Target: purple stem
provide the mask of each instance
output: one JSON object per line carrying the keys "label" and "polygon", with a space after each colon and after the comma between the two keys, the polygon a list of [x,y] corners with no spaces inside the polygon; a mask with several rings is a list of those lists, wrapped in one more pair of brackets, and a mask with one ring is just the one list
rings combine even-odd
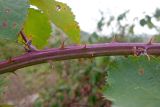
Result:
{"label": "purple stem", "polygon": [[33,65],[39,64],[41,63],[45,63],[49,60],[57,61],[64,60],[72,59],[85,58],[90,58],[100,56],[112,56],[123,55],[125,56],[130,55],[134,55],[134,54],[138,55],[145,54],[150,55],[154,55],[159,56],[160,54],[160,43],[147,44],[145,43],[117,43],[113,42],[115,43],[109,43],[95,44],[79,46],[80,45],[74,46],[69,46],[62,49],[63,48],[55,48],[44,50],[39,51],[35,51],[16,57],[12,58],[11,61],[7,60],[3,61],[0,62],[0,74],[1,74],[14,71],[18,69]]}

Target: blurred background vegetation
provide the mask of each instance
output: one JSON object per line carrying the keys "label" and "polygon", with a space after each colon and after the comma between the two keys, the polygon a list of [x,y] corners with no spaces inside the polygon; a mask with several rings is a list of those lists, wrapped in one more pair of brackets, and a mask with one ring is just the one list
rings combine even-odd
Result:
{"label": "blurred background vegetation", "polygon": [[[115,63],[114,61],[115,57],[113,56],[109,57],[102,57],[83,59],[76,59],[57,62],[49,61],[45,64],[41,64],[21,69],[16,71],[16,74],[9,73],[0,75],[0,102],[1,104],[5,103],[15,105],[15,107],[110,107],[111,102],[105,99],[104,99],[102,91],[104,86],[106,82],[107,71],[110,65]],[[137,21],[133,23],[126,23],[127,18],[128,19],[127,15],[130,11],[125,11],[125,12],[116,17],[112,16],[107,20],[103,17],[103,12],[101,12],[102,17],[97,23],[97,27],[96,31],[90,34],[81,30],[81,38],[82,44],[102,43],[111,42],[113,37],[119,42],[147,42],[153,36],[156,43],[160,41],[160,29],[157,25],[160,20],[160,9],[156,9],[154,14],[150,15],[145,14],[143,18],[136,18],[132,19]],[[0,59],[2,60],[25,53],[22,45],[15,43],[10,43],[6,44],[6,41],[0,41]],[[54,30],[53,35],[49,40],[49,44],[45,47],[48,48],[59,47],[65,39],[65,45],[73,45],[70,41],[65,35],[64,33],[54,26],[53,27]],[[149,28],[150,30],[154,30],[157,32],[153,35],[141,34],[135,34],[134,30],[136,26],[145,27]],[[109,36],[102,34],[103,30],[106,27],[113,30]]]}

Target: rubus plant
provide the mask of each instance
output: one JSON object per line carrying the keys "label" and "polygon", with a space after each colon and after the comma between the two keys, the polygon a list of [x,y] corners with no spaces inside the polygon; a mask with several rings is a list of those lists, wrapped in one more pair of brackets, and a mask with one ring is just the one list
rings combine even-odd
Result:
{"label": "rubus plant", "polygon": [[[118,63],[111,64],[107,77],[107,84],[104,90],[104,94],[107,98],[113,102],[113,107],[156,107],[160,104],[159,79],[160,71],[159,58],[154,58],[160,56],[160,43],[153,43],[152,39],[147,43],[124,43],[116,42],[114,38],[110,43],[88,44],[81,44],[80,39],[80,29],[77,22],[74,20],[74,16],[70,8],[66,4],[53,0],[0,0],[0,41],[5,41],[5,44],[8,44],[12,42],[17,42],[24,47],[25,53],[19,56],[13,57],[12,53],[8,58],[0,62],[0,74],[9,72],[14,73],[18,69],[25,67],[42,63],[46,63],[50,60],[57,61],[73,59],[88,58],[96,57],[101,56],[125,56],[129,58],[120,58],[118,57],[115,61]],[[52,35],[53,25],[57,26],[59,28],[72,40],[73,44],[69,46],[65,46],[65,43],[62,39],[62,45],[58,48],[44,49],[50,36]],[[146,25],[143,23],[147,20],[141,20],[141,24]],[[136,57],[141,56],[143,57]]]}

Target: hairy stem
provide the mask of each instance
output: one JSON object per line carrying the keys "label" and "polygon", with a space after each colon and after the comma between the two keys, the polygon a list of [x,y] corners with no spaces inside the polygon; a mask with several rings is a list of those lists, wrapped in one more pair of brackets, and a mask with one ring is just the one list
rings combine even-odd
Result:
{"label": "hairy stem", "polygon": [[57,61],[64,60],[72,59],[85,58],[90,58],[100,56],[108,56],[125,55],[123,56],[132,55],[138,55],[136,56],[143,55],[154,55],[159,56],[160,54],[160,43],[154,43],[150,44],[142,43],[104,43],[102,44],[95,44],[79,46],[79,45],[70,46],[62,48],[55,48],[38,51],[36,51],[30,52],[20,56],[13,58],[9,61],[8,60],[0,62],[0,74],[6,73],[7,72],[11,72],[21,68],[29,66],[47,62],[49,60]]}

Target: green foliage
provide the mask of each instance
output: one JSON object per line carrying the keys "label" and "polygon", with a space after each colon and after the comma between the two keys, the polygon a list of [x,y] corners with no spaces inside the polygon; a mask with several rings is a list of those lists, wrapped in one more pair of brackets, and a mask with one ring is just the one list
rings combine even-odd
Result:
{"label": "green foliage", "polygon": [[[42,66],[46,66],[44,65],[39,65],[35,67],[31,67],[34,71],[38,71],[31,74],[30,73],[29,75],[30,71],[28,72],[29,76],[27,74],[26,78],[30,76],[30,84],[33,84],[32,87],[30,86],[29,87],[33,89],[35,89],[33,87],[38,87],[39,85],[44,83],[43,88],[40,89],[42,90],[38,92],[40,96],[39,97],[34,103],[34,107],[68,107],[66,106],[73,107],[81,106],[85,105],[91,107],[98,107],[100,106],[105,107],[103,106],[109,102],[107,100],[106,102],[102,96],[101,89],[102,87],[105,83],[105,74],[107,70],[109,64],[110,58],[108,57],[97,57],[99,58],[91,59],[87,59],[71,60],[58,62],[54,62],[50,63],[53,68],[51,69],[47,68],[42,70]],[[90,38],[90,43],[93,42],[102,42],[99,40],[108,41],[106,37],[98,37],[90,36],[86,33],[82,31],[83,36],[89,38],[85,38],[85,44]],[[46,86],[50,81],[45,82],[47,75],[54,79],[56,75],[56,78],[55,85],[54,83],[47,87]],[[60,36],[56,36],[58,37],[54,38],[54,43],[50,46],[60,46],[56,43],[60,44]],[[35,80],[34,84],[32,78],[35,78],[34,75],[38,75],[38,78]],[[49,41],[53,42],[53,39]],[[43,77],[43,79],[39,80],[39,79]],[[26,70],[23,72],[27,73]],[[48,71],[53,71],[51,72],[46,72]],[[96,39],[99,38],[100,40]],[[55,41],[57,40],[58,42]]]}
{"label": "green foliage", "polygon": [[27,0],[15,0],[17,1],[11,0],[0,0],[0,38],[2,39],[17,40],[17,37],[19,32],[22,28],[22,26],[26,17],[27,13],[27,10],[29,6],[28,7]]}
{"label": "green foliage", "polygon": [[[6,85],[7,79],[6,79],[8,75],[6,74],[4,75],[0,75],[0,99],[2,99],[4,94],[4,89],[5,91]],[[0,107],[14,107],[12,106],[1,102],[0,105]]]}
{"label": "green foliage", "polygon": [[149,27],[147,28],[151,28],[150,29],[154,27],[154,25],[151,20],[153,18],[151,16],[147,15],[146,14],[145,18],[141,19],[140,21],[140,25],[143,26],[147,25]]}
{"label": "green foliage", "polygon": [[129,10],[126,11],[118,16],[117,19],[119,21],[124,20],[122,19],[126,18],[126,16],[129,12]]}
{"label": "green foliage", "polygon": [[97,26],[98,31],[102,31],[104,29],[102,29],[105,24],[104,19],[105,21],[104,15],[103,17],[103,12],[101,12],[102,17],[100,17],[102,18],[98,21]]}
{"label": "green foliage", "polygon": [[[129,23],[127,22],[128,18],[129,10],[126,11],[122,13],[117,16],[109,16],[107,21],[106,19],[103,23],[106,23],[108,29],[110,29],[112,33],[111,32],[112,37],[113,35],[116,36],[122,37],[124,36],[129,37],[127,36],[132,36],[136,35],[134,33],[135,25],[134,20],[137,18],[133,19],[133,23],[132,21]],[[101,29],[104,29],[102,28],[106,26],[102,26]]]}
{"label": "green foliage", "polygon": [[76,43],[80,43],[80,29],[77,22],[75,21],[74,20],[74,16],[70,9],[66,4],[52,0],[42,0],[38,1],[34,0],[30,0],[30,3],[38,7],[40,9],[36,10],[30,8],[28,12],[28,17],[27,15],[27,11],[29,7],[27,0],[17,0],[16,2],[12,0],[0,0],[0,38],[2,39],[17,40],[18,34],[23,27],[26,34],[30,39],[32,36],[33,45],[34,45],[38,48],[42,48],[46,45],[48,41],[47,41],[51,34],[52,30],[51,26],[52,24],[53,23],[67,34],[70,38],[70,39]]}
{"label": "green foliage", "polygon": [[2,60],[9,59],[9,58],[18,56],[24,53],[24,48],[20,45],[17,43],[13,41],[7,40],[1,40],[0,38],[0,60]]}
{"label": "green foliage", "polygon": [[49,20],[62,30],[68,35],[71,40],[77,43],[81,42],[80,41],[80,29],[77,23],[77,22],[74,21],[74,17],[73,13],[72,13],[70,8],[65,4],[60,2],[58,2],[54,0],[30,0],[30,3],[33,5],[38,7],[42,12],[44,14],[48,17]]}
{"label": "green foliage", "polygon": [[134,24],[129,27],[129,32],[130,34],[134,34],[134,29],[135,25]]}
{"label": "green foliage", "polygon": [[160,9],[156,9],[156,11],[154,15],[154,16],[159,22],[160,18]]}
{"label": "green foliage", "polygon": [[29,10],[28,16],[26,22],[24,26],[24,30],[26,34],[26,35],[31,36],[33,45],[34,45],[38,48],[42,48],[43,47],[48,43],[48,39],[50,36],[52,31],[50,21],[49,23],[48,17],[45,17],[47,16],[43,14],[40,10],[30,9]]}
{"label": "green foliage", "polygon": [[[30,76],[27,82],[35,85],[28,87],[31,89],[37,87],[36,94],[38,93],[38,97],[35,103],[35,107],[56,107],[79,106],[86,105],[90,107],[94,107],[105,106],[108,101],[104,101],[100,92],[102,87],[105,83],[105,77],[106,71],[108,74],[107,81],[108,83],[104,91],[105,97],[112,101],[113,101],[113,107],[158,107],[159,105],[160,95],[159,91],[160,85],[159,86],[160,78],[159,80],[160,73],[158,72],[160,68],[159,61],[152,57],[150,62],[144,57],[137,58],[131,57],[126,59],[120,58],[115,62],[111,61],[116,57],[101,57],[93,59],[83,59],[66,61],[62,62],[56,62],[53,65],[50,61],[49,63],[56,68],[51,67],[47,64],[42,66],[38,65],[37,68],[26,69],[23,71],[33,71],[25,75]],[[66,4],[52,0],[30,0],[31,5],[36,6],[38,9],[29,8],[27,0],[16,0],[16,2],[13,0],[0,0],[0,38],[4,39],[17,40],[17,36],[20,30],[24,27],[24,32],[28,37],[32,37],[33,45],[39,48],[43,48],[48,42],[48,40],[52,32],[53,27],[52,29],[51,25],[54,24],[67,34],[70,39],[78,44],[80,41],[80,29],[77,22],[75,21],[74,16],[70,8]],[[112,16],[110,17],[107,23],[107,27],[111,26],[114,21],[116,21],[116,29],[113,33],[119,41],[130,41],[135,42],[139,41],[141,42],[146,38],[135,37],[131,37],[127,35],[134,35],[134,29],[136,24],[122,24],[123,20],[127,18],[128,10],[116,17]],[[10,42],[1,40],[0,43],[0,59],[2,60],[10,58],[17,55],[22,54],[22,47],[17,46],[17,44]],[[105,19],[103,15],[97,25],[97,29],[98,33],[94,32],[91,36],[84,32],[81,33],[86,35],[82,37],[82,38],[85,43],[89,43],[106,42],[111,41],[111,38],[105,37],[101,37],[97,34],[102,31],[105,24]],[[141,27],[146,25],[150,28],[156,28],[152,21],[153,16],[146,15],[143,19],[139,20]],[[57,80],[52,80],[55,81],[54,87],[52,87],[52,83],[48,83],[54,78],[49,76],[53,73],[45,71],[54,71]],[[52,46],[56,46],[61,43],[59,38],[56,42],[56,38],[50,40],[53,42]],[[2,93],[4,81],[4,78],[0,79],[0,93]],[[159,9],[157,9],[154,17],[159,21],[160,14]],[[33,82],[33,77],[34,73],[39,78],[34,81],[39,81],[34,83]],[[6,107],[9,105],[0,105],[0,107]],[[49,79],[45,81],[44,80],[47,75]],[[38,87],[39,83],[43,83],[41,82],[45,82]],[[42,86],[44,89],[38,91]],[[28,16],[26,15],[28,9]],[[37,73],[34,71],[40,71]],[[108,68],[110,68],[108,73]]]}
{"label": "green foliage", "polygon": [[[45,88],[41,91],[39,93],[39,97],[36,101],[34,107],[68,107],[72,106],[75,107],[79,106],[86,105],[90,107],[97,107],[102,106],[102,107],[108,102],[103,101],[103,98],[100,90],[101,88],[104,84],[105,77],[104,73],[106,72],[106,67],[108,59],[107,57],[103,58],[97,58],[91,62],[90,59],[81,59],[81,63],[77,60],[70,60],[62,62],[54,62],[54,66],[53,70],[55,75],[56,75],[56,80],[55,84],[51,87]],[[38,70],[37,74],[40,71]]]}
{"label": "green foliage", "polygon": [[145,19],[141,19],[140,21],[140,25],[143,26],[147,24],[146,20]]}
{"label": "green foliage", "polygon": [[155,58],[151,58],[150,62],[146,57],[130,57],[128,58],[121,58],[117,60],[116,59],[116,63],[112,65],[112,66],[109,70],[107,81],[108,83],[104,91],[105,97],[110,100],[113,101],[113,107],[158,107],[160,104],[160,94],[159,90],[160,86],[160,73],[159,71],[160,67],[160,63],[159,59]]}
{"label": "green foliage", "polygon": [[104,17],[102,17],[98,23],[97,25],[97,29],[100,31],[102,31],[102,27],[103,27],[105,23],[104,22]]}
{"label": "green foliage", "polygon": [[0,107],[15,107],[12,105],[4,104],[0,104]]}

